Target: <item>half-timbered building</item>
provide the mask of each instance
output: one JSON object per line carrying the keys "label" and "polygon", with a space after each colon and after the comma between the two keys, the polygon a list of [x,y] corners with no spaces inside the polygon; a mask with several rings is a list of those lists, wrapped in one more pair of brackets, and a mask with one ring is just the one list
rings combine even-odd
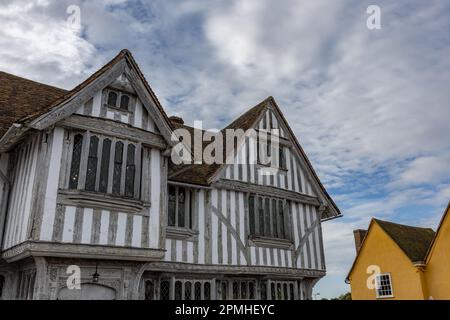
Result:
{"label": "half-timbered building", "polygon": [[[179,141],[173,139],[179,129],[193,133],[197,130],[184,124],[179,117],[168,117],[130,53],[124,49],[110,62],[74,89],[67,91],[0,72],[0,297],[6,299],[311,299],[313,285],[326,274],[321,222],[340,216],[339,210],[324,188],[274,99],[270,97],[244,113],[225,128],[267,132],[269,137],[277,132],[277,145],[245,135],[236,141],[236,153],[224,152],[224,157],[233,159],[223,164],[176,164],[171,161],[172,150]],[[248,160],[258,148],[263,148],[277,160],[278,169],[267,175],[266,165]]]}

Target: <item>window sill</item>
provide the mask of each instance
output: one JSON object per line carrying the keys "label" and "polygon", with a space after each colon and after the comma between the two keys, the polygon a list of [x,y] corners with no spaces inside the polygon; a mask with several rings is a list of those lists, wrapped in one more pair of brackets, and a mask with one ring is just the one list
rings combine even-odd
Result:
{"label": "window sill", "polygon": [[114,111],[118,111],[126,115],[132,114],[132,112],[130,110],[126,109],[122,109],[118,107],[113,106],[106,104],[103,105],[108,109],[110,109]]}
{"label": "window sill", "polygon": [[170,226],[166,226],[166,237],[169,238],[179,240],[192,240],[190,241],[196,240],[197,237],[199,233],[198,231],[192,229],[179,227]]}
{"label": "window sill", "polygon": [[272,166],[259,163],[257,165],[257,169],[261,171],[266,171],[264,172],[273,174],[277,173],[281,174],[286,175],[288,170],[284,168],[282,168],[272,167]]}
{"label": "window sill", "polygon": [[[103,209],[122,212],[138,214],[142,212],[144,208],[150,207],[150,203],[135,199],[125,197],[86,191],[82,190],[64,190],[60,189],[58,192],[58,203],[66,205],[71,205]],[[148,215],[147,213],[142,215]]]}
{"label": "window sill", "polygon": [[293,249],[293,241],[288,239],[283,239],[268,237],[254,235],[250,235],[252,236],[249,236],[248,241],[250,246],[265,247],[284,249],[288,250]]}
{"label": "window sill", "polygon": [[377,299],[381,299],[379,300],[386,299],[391,299],[395,297],[392,295],[389,296],[379,296],[375,298]]}

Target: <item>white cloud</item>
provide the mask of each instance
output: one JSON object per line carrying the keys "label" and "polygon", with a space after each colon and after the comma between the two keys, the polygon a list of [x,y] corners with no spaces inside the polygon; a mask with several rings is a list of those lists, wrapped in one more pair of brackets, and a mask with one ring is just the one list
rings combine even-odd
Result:
{"label": "white cloud", "polygon": [[447,180],[450,176],[449,163],[450,165],[450,157],[445,155],[433,156],[426,156],[417,158],[410,162],[405,170],[400,175],[399,180],[395,181],[392,186],[393,187],[404,185],[415,185],[429,183],[434,183]]}
{"label": "white cloud", "polygon": [[[402,2],[378,1],[382,14],[382,30],[369,31],[366,27],[366,8],[371,3],[357,0],[337,1],[277,1],[257,0],[241,1],[159,1],[143,2],[136,0],[69,1],[10,0],[0,3],[0,69],[40,81],[69,88],[77,84],[124,47],[131,50],[167,111],[183,116],[188,123],[201,118],[211,127],[221,127],[232,118],[269,95],[274,95],[326,186],[339,193],[335,197],[346,218],[324,224],[328,269],[333,278],[343,277],[354,255],[352,228],[366,226],[371,216],[402,220],[401,211],[410,206],[428,207],[434,214],[450,200],[449,155],[448,125],[450,117],[450,38],[449,3],[442,1],[409,1],[407,6]],[[66,9],[69,4],[78,4],[81,8],[83,29],[80,34],[66,27]],[[422,224],[437,220],[427,216],[415,219]]]}
{"label": "white cloud", "polygon": [[70,87],[76,81],[80,81],[94,71],[89,66],[98,62],[95,56],[95,47],[80,36],[80,32],[70,26],[67,21],[68,16],[65,11],[66,7],[60,7],[61,16],[48,16],[51,9],[50,1],[37,0],[33,1],[20,1],[8,1],[0,5],[0,64],[0,69],[9,72],[62,87]]}

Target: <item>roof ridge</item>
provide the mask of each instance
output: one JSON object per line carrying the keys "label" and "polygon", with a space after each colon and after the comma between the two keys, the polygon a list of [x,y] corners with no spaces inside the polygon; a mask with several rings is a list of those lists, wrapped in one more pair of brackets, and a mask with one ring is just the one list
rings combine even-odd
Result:
{"label": "roof ridge", "polygon": [[238,115],[225,127],[222,129],[221,130],[221,131],[227,129],[231,127],[231,125],[246,115],[253,110],[259,107],[261,107],[263,106],[273,98],[272,96],[269,96],[255,105],[247,109]]}
{"label": "roof ridge", "polygon": [[434,232],[434,230],[433,229],[429,227],[425,227],[415,226],[404,224],[399,223],[385,220],[383,220],[376,218],[371,218],[377,222],[385,223],[393,225],[395,225],[403,227],[419,229],[426,230],[430,230]]}

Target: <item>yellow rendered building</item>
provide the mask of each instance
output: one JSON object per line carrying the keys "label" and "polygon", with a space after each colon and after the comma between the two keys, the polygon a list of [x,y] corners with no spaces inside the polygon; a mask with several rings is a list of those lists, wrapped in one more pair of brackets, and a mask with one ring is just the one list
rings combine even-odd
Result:
{"label": "yellow rendered building", "polygon": [[450,299],[450,203],[442,218],[436,233],[432,229],[415,227],[374,219],[370,223],[368,230],[354,230],[357,254],[346,280],[351,286],[352,300],[370,300],[374,299],[387,300],[412,300],[435,299]]}

